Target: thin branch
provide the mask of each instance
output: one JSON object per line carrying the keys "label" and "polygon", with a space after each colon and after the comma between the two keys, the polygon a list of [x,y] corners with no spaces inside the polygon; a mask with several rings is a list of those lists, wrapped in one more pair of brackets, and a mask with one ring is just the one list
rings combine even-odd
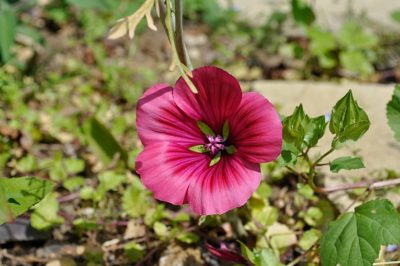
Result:
{"label": "thin branch", "polygon": [[313,164],[313,166],[315,166],[327,156],[335,150],[332,148],[324,154],[318,159]]}
{"label": "thin branch", "polygon": [[400,178],[396,178],[398,179],[393,179],[381,181],[371,182],[364,181],[352,184],[347,184],[329,187],[325,187],[323,188],[319,187],[317,188],[317,192],[321,193],[325,193],[325,194],[339,191],[343,191],[355,189],[360,188],[366,188],[372,190],[372,189],[376,189],[393,186],[398,185],[400,185]]}

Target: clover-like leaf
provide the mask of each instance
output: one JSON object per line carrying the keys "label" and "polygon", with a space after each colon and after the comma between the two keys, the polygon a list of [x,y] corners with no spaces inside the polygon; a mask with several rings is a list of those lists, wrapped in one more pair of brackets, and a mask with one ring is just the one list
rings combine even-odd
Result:
{"label": "clover-like leaf", "polygon": [[356,208],[354,213],[346,213],[337,220],[331,223],[328,229],[321,238],[320,249],[322,265],[327,266],[334,266],[338,265],[345,266],[351,266],[355,265],[366,266],[371,266],[378,256],[381,245],[400,244],[400,216],[392,204],[387,199],[378,199],[367,202]]}

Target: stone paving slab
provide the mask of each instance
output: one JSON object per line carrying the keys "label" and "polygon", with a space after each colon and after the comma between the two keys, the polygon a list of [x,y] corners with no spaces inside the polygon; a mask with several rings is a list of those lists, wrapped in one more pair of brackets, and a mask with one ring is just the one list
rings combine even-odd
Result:
{"label": "stone paving slab", "polygon": [[[371,121],[371,126],[367,133],[356,143],[347,146],[326,159],[333,159],[340,156],[349,155],[356,153],[363,157],[367,169],[348,171],[344,170],[340,172],[352,175],[363,175],[377,170],[388,169],[392,169],[400,172],[400,145],[395,139],[393,133],[387,124],[386,113],[386,104],[390,100],[395,85],[360,84],[352,83],[337,84],[339,83],[317,83],[305,81],[258,81],[253,83],[253,89],[261,93],[280,108],[280,112],[285,115],[291,114],[296,106],[300,103],[303,103],[305,112],[312,116],[322,115],[330,112],[337,100],[344,96],[349,89],[352,89],[355,98],[359,104],[367,113]],[[326,152],[330,147],[331,134],[330,136],[325,137],[320,141],[319,146],[315,151]]]}

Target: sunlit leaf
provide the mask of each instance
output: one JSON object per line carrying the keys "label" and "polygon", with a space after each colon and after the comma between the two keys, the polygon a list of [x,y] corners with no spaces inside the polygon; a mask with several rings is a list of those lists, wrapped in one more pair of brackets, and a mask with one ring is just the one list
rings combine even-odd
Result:
{"label": "sunlit leaf", "polygon": [[0,178],[0,190],[1,194],[0,201],[0,224],[4,223],[13,219],[17,216],[22,214],[34,205],[39,202],[52,190],[53,186],[51,182],[47,180],[39,179],[32,177],[23,177],[19,178]]}
{"label": "sunlit leaf", "polygon": [[44,230],[49,229],[53,226],[64,223],[64,219],[58,215],[59,208],[59,204],[55,193],[50,193],[38,204],[34,207],[34,211],[31,216],[30,220],[33,227],[39,230]]}
{"label": "sunlit leaf", "polygon": [[366,132],[369,129],[370,123],[369,119],[366,113],[358,104],[354,99],[351,89],[347,94],[337,102],[333,109],[329,126],[330,130],[335,136],[332,147],[337,148],[342,144],[350,140],[355,141],[362,137]]}
{"label": "sunlit leaf", "polygon": [[381,245],[400,244],[400,217],[397,211],[391,203],[385,199],[377,199],[363,204],[355,209],[355,213],[347,213],[343,215],[337,220],[331,223],[327,231],[323,235],[320,244],[322,265],[327,266],[335,266],[339,264],[342,266],[351,266],[356,265],[371,266],[378,256]]}
{"label": "sunlit leaf", "polygon": [[334,160],[329,163],[330,167],[330,170],[335,173],[336,173],[343,169],[348,170],[358,169],[366,167],[364,165],[361,157],[355,157],[345,156],[347,157],[342,157],[334,159]]}

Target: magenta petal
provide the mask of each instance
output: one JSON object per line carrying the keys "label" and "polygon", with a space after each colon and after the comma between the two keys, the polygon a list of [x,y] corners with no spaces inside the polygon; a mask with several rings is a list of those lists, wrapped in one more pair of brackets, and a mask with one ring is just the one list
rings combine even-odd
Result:
{"label": "magenta petal", "polygon": [[182,204],[187,202],[187,191],[191,182],[196,179],[203,167],[208,164],[207,155],[193,152],[182,146],[159,142],[145,146],[144,150],[140,153],[136,160],[136,170],[140,175],[142,183],[150,190],[154,193],[155,198],[177,205]]}
{"label": "magenta petal", "polygon": [[229,249],[224,243],[221,243],[219,248],[217,248],[207,243],[206,242],[206,247],[209,252],[213,255],[222,260],[239,263],[247,265],[248,261],[241,255],[239,253]]}
{"label": "magenta petal", "polygon": [[188,115],[194,119],[202,121],[209,125],[214,131],[220,132],[222,126],[226,119],[230,117],[237,109],[240,103],[242,97],[242,93],[238,81],[228,73],[221,69],[210,66],[199,68],[194,70],[192,80],[198,91],[198,94],[193,94],[182,77],[177,82],[174,91],[174,99],[179,108],[183,110]]}
{"label": "magenta petal", "polygon": [[173,99],[172,89],[169,85],[163,84],[156,84],[156,85],[148,89],[138,102],[136,118],[136,123],[139,136],[142,142],[145,146],[158,141],[171,141],[181,145],[191,146],[203,143],[203,137],[194,120],[185,115],[176,105]]}
{"label": "magenta petal", "polygon": [[191,183],[188,190],[188,201],[193,211],[201,215],[222,214],[234,208],[243,206],[260,184],[261,178],[259,164],[250,163],[242,159],[238,156],[223,156],[219,162],[210,168],[208,164],[199,171],[197,177]]}
{"label": "magenta petal", "polygon": [[237,112],[235,114],[229,121],[230,129],[230,138],[233,144],[237,149],[241,157],[249,161],[256,163],[268,162],[276,159],[281,152],[282,144],[282,125],[279,116],[274,107],[268,100],[259,94],[254,92],[244,93],[242,100]]}

